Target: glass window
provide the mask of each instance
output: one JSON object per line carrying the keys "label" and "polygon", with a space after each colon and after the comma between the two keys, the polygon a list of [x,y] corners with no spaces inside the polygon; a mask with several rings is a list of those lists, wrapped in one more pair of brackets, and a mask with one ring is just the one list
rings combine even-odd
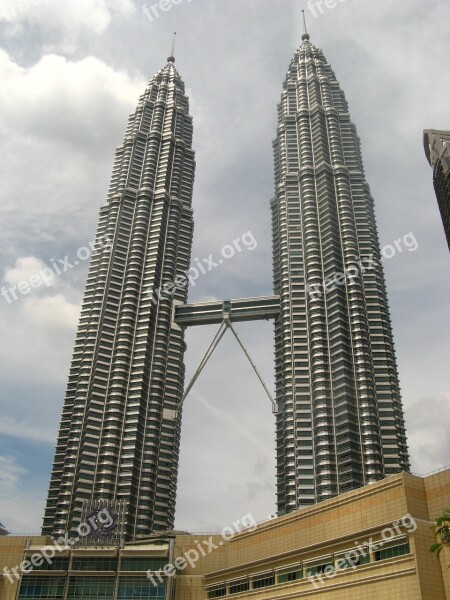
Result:
{"label": "glass window", "polygon": [[118,594],[118,599],[123,600],[159,600],[166,597],[166,587],[165,583],[159,583],[156,585],[146,577],[121,577],[119,581]]}
{"label": "glass window", "polygon": [[250,590],[249,589],[249,584],[247,580],[240,580],[242,581],[235,582],[230,585],[229,592],[231,594],[235,594]]}
{"label": "glass window", "polygon": [[278,579],[279,583],[285,583],[302,579],[303,575],[303,571],[300,569],[298,570],[292,571],[284,573],[279,574],[279,578]]}
{"label": "glass window", "polygon": [[71,577],[69,580],[67,598],[69,599],[84,600],[88,599],[97,600],[113,600],[115,579],[114,577]]}
{"label": "glass window", "polygon": [[39,599],[63,600],[64,592],[65,577],[46,577],[24,576],[23,575],[19,593],[18,600]]}
{"label": "glass window", "polygon": [[313,576],[317,574],[321,574],[333,572],[334,570],[334,564],[330,562],[326,563],[325,563],[318,565],[307,566],[307,576]]}
{"label": "glass window", "polygon": [[72,570],[88,571],[115,571],[117,568],[117,558],[113,557],[78,557],[73,559]]}
{"label": "glass window", "polygon": [[393,546],[379,550],[375,552],[375,561],[378,561],[387,559],[394,558],[408,554],[410,551],[409,542],[399,545]]}
{"label": "glass window", "polygon": [[[370,557],[369,550],[365,548],[366,556],[361,555],[354,558],[349,559],[345,558],[345,555],[341,556],[336,559],[336,570],[344,570],[349,568],[353,568],[359,566],[370,563]],[[354,554],[353,550],[351,554]]]}
{"label": "glass window", "polygon": [[224,585],[222,586],[210,589],[207,591],[208,598],[213,598],[222,597],[226,595],[226,586]]}
{"label": "glass window", "polygon": [[35,570],[41,571],[54,570],[67,571],[69,563],[69,558],[55,557],[48,563],[44,558],[41,565],[37,566],[31,565],[29,568],[30,571]]}
{"label": "glass window", "polygon": [[261,576],[253,580],[253,589],[258,589],[274,585],[275,583],[275,578],[274,574],[267,574],[262,576]]}
{"label": "glass window", "polygon": [[161,571],[167,563],[167,560],[162,558],[160,559],[155,559],[144,557],[122,557],[121,570],[124,571]]}

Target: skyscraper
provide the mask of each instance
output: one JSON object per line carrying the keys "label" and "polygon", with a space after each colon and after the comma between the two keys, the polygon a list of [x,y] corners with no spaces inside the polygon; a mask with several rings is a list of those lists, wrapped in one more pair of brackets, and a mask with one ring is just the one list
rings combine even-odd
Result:
{"label": "skyscraper", "polygon": [[433,169],[433,178],[435,190],[442,219],[449,249],[450,251],[450,131],[424,130],[424,142],[425,152],[428,160]]}
{"label": "skyscraper", "polygon": [[185,88],[170,56],[165,67],[150,81],[135,111],[130,115],[123,145],[117,149],[107,202],[101,207],[97,236],[98,249],[91,262],[74,350],[45,513],[43,533],[56,535],[75,531],[82,519],[102,506],[108,507],[121,521],[124,537],[133,538],[173,528],[180,431],[180,411],[174,411],[182,397],[184,377],[183,357],[185,346],[183,330],[172,322],[173,301],[185,303],[187,295],[186,272],[189,268],[193,229],[192,196],[195,166],[192,138],[193,130]]}
{"label": "skyscraper", "polygon": [[290,65],[278,109],[278,128],[274,146],[275,168],[275,196],[272,201],[274,296],[187,305],[187,281],[193,232],[192,197],[195,163],[192,148],[192,121],[184,86],[170,55],[166,66],[150,82],[130,119],[123,144],[117,151],[107,203],[101,208],[97,239],[98,250],[91,263],[66,395],[42,533],[56,535],[73,532],[84,519],[91,519],[102,506],[110,509],[122,536],[133,539],[173,528],[184,380],[184,327],[218,322],[221,327],[200,366],[204,365],[228,326],[236,335],[232,322],[275,318],[276,398],[273,402],[277,431],[277,489],[279,514],[291,511],[410,469],[396,362],[372,197],[364,173],[358,135],[349,115],[347,101],[328,62],[306,33]]}
{"label": "skyscraper", "polygon": [[302,44],[290,64],[278,109],[278,127],[274,147],[275,171],[275,196],[272,202],[273,231],[274,291],[280,298],[281,312],[275,323],[276,367],[276,394],[280,410],[277,417],[277,452],[278,508],[281,513],[326,499],[354,488],[375,482],[390,474],[410,469],[393,340],[372,197],[365,176],[357,131],[350,118],[348,104],[332,69],[321,51],[312,44],[305,29]]}

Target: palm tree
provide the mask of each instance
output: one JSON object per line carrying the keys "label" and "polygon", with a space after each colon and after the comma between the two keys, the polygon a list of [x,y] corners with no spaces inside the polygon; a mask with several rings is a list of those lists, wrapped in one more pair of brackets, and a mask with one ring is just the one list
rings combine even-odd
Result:
{"label": "palm tree", "polygon": [[436,518],[432,527],[435,530],[439,543],[433,544],[430,549],[431,553],[436,553],[438,558],[443,548],[448,544],[450,544],[450,509],[447,509],[442,512],[440,516]]}

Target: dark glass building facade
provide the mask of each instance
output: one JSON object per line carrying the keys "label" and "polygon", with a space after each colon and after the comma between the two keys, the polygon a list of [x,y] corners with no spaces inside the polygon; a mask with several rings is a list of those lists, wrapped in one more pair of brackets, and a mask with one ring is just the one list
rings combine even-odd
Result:
{"label": "dark glass building facade", "polygon": [[433,168],[433,178],[434,186],[443,223],[448,246],[450,251],[450,131],[424,130],[424,147],[427,158],[430,164]]}

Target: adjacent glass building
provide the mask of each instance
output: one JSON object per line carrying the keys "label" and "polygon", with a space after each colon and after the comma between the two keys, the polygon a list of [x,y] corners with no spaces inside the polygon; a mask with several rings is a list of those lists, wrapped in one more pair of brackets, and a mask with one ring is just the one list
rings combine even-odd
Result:
{"label": "adjacent glass building", "polygon": [[365,177],[359,139],[343,92],[330,65],[321,50],[311,44],[309,35],[305,32],[302,44],[290,64],[278,109],[278,127],[274,147],[275,169],[275,196],[272,202],[273,228],[274,290],[280,297],[281,312],[275,324],[277,402],[280,408],[277,418],[277,451],[278,507],[280,513],[317,502],[410,468],[396,361],[372,196]]}
{"label": "adjacent glass building", "polygon": [[124,539],[147,536],[151,531],[173,529],[180,434],[181,411],[175,411],[183,395],[185,342],[183,329],[172,322],[173,302],[184,303],[187,297],[186,272],[189,268],[193,229],[192,197],[195,163],[192,147],[193,126],[183,82],[174,65],[175,60],[171,55],[166,65],[149,83],[129,121],[123,145],[117,149],[107,202],[101,208],[94,255],[90,267],[74,351],[44,518],[43,534],[60,535],[67,531],[75,535],[82,518],[90,518],[102,505],[109,508]]}
{"label": "adjacent glass building", "polygon": [[450,131],[424,130],[424,146],[426,155],[429,162],[433,169],[433,178],[435,190],[442,219],[449,249],[450,251]]}

